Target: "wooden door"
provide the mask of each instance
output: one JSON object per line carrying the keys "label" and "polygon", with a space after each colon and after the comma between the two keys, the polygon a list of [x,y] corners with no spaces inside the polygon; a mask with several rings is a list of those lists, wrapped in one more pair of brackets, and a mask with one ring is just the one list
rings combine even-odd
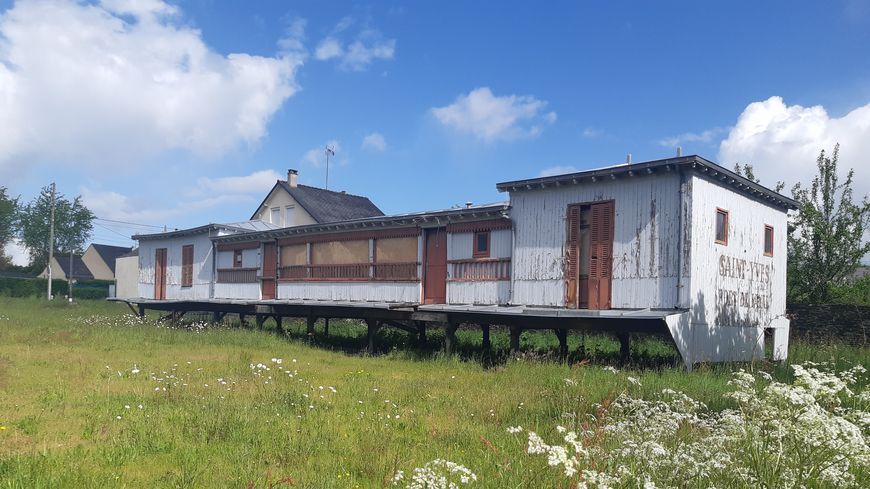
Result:
{"label": "wooden door", "polygon": [[264,243],[263,248],[263,265],[261,281],[261,298],[264,300],[271,300],[276,298],[277,259],[277,248],[275,242]]}
{"label": "wooden door", "polygon": [[423,281],[423,304],[442,304],[446,302],[447,258],[447,235],[446,228],[426,229],[425,236]]}
{"label": "wooden door", "polygon": [[591,204],[589,264],[588,309],[610,309],[611,305],[612,253],[613,243],[614,211],[613,201]]}
{"label": "wooden door", "polygon": [[579,308],[578,299],[579,278],[580,274],[580,218],[582,205],[577,204],[568,205],[567,216],[567,237],[565,263],[566,297],[565,303],[567,308]]}
{"label": "wooden door", "polygon": [[155,266],[154,279],[155,281],[154,298],[158,300],[166,300],[166,294],[167,262],[167,248],[158,248],[155,252]]}

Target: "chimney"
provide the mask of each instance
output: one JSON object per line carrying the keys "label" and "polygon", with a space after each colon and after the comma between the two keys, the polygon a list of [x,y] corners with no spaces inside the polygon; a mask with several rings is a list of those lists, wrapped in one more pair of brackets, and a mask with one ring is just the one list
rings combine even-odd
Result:
{"label": "chimney", "polygon": [[677,155],[678,157],[682,157],[682,148],[683,147],[679,146],[677,148]]}
{"label": "chimney", "polygon": [[466,208],[471,208],[473,204],[471,201],[467,201],[465,204]]}
{"label": "chimney", "polygon": [[632,156],[629,152],[626,158],[626,164],[631,164],[632,162]]}
{"label": "chimney", "polygon": [[297,187],[298,183],[298,171],[295,169],[288,169],[287,174],[287,182],[290,187]]}

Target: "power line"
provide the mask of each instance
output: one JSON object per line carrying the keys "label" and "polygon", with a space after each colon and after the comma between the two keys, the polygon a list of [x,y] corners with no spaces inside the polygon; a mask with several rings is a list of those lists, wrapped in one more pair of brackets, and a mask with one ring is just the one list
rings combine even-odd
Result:
{"label": "power line", "polygon": [[96,217],[95,220],[114,223],[123,224],[129,224],[127,225],[146,227],[159,229],[163,229],[164,226],[151,225],[147,224],[137,223],[125,221],[115,220]]}
{"label": "power line", "polygon": [[95,223],[96,225],[113,233],[123,237],[131,241],[133,240],[128,236],[124,234],[114,230],[106,226],[99,223]]}

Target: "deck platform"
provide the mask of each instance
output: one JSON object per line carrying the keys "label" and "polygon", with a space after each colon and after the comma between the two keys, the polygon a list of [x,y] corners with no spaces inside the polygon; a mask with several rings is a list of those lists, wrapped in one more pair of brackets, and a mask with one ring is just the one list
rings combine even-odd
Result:
{"label": "deck platform", "polygon": [[159,300],[144,298],[110,298],[109,301],[125,303],[140,317],[144,317],[146,310],[168,312],[167,319],[176,321],[188,312],[210,312],[217,321],[228,314],[237,314],[243,324],[248,316],[254,318],[260,328],[267,319],[273,319],[281,332],[283,318],[302,318],[307,321],[309,334],[313,335],[314,325],[318,319],[340,319],[356,319],[365,321],[369,328],[369,351],[374,352],[374,336],[381,327],[395,327],[425,338],[426,330],[434,327],[445,329],[445,350],[450,355],[455,347],[455,331],[461,324],[479,326],[482,332],[484,348],[489,349],[489,329],[491,325],[508,326],[511,332],[511,350],[519,350],[519,337],[524,330],[553,330],[559,339],[561,353],[567,357],[567,331],[572,330],[614,333],[621,341],[623,354],[628,355],[629,333],[664,334],[669,337],[666,319],[688,312],[680,309],[660,310],[647,309],[629,310],[587,310],[520,306],[421,304],[417,303],[305,300],[247,300],[227,299]]}

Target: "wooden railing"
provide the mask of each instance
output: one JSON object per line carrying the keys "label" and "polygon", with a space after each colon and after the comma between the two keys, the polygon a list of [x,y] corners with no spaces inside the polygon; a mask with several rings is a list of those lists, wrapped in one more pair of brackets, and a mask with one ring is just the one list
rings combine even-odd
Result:
{"label": "wooden railing", "polygon": [[374,272],[373,275],[376,280],[416,280],[418,276],[418,262],[399,262],[395,263],[373,263]]}
{"label": "wooden railing", "polygon": [[408,262],[404,263],[369,263],[347,264],[296,265],[279,267],[279,279],[285,281],[399,281],[418,280],[417,268],[419,264],[415,262]]}
{"label": "wooden railing", "polygon": [[496,258],[494,259],[480,259],[450,260],[451,271],[450,278],[451,281],[495,281],[510,280],[511,272],[511,258]]}
{"label": "wooden railing", "polygon": [[257,283],[258,281],[257,272],[258,274],[258,268],[225,268],[223,269],[217,269],[217,283],[230,283],[234,284],[249,283]]}

